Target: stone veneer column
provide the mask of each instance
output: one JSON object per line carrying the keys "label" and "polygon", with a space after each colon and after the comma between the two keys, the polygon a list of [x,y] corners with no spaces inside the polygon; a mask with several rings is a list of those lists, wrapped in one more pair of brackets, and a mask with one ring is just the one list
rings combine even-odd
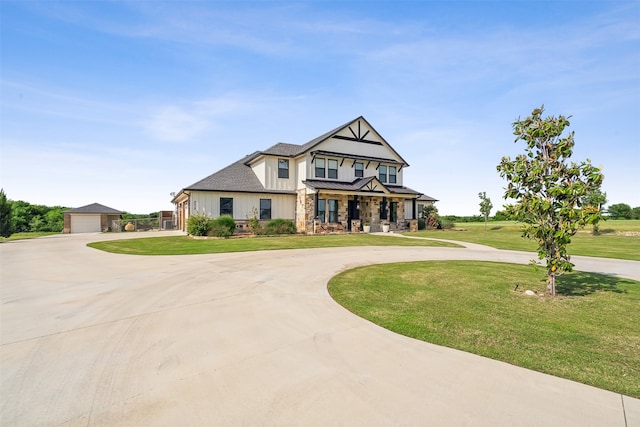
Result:
{"label": "stone veneer column", "polygon": [[306,211],[305,207],[306,189],[297,190],[296,205],[296,215],[295,213],[296,221],[296,230],[298,233],[302,233],[306,232]]}

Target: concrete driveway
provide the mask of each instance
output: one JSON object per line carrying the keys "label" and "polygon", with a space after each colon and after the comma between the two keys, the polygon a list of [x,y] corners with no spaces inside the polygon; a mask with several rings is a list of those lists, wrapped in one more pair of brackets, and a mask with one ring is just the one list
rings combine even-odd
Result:
{"label": "concrete driveway", "polygon": [[[125,236],[92,234],[59,236],[0,244],[1,277],[1,426],[74,425],[182,425],[425,426],[640,426],[640,400],[397,335],[351,314],[329,298],[325,283],[337,272],[359,265],[396,261],[458,259],[527,262],[533,255],[470,245],[468,249],[401,247],[341,248],[210,255],[144,257],[109,254],[86,247],[87,242]],[[579,270],[618,274],[640,280],[640,262],[574,258]]]}

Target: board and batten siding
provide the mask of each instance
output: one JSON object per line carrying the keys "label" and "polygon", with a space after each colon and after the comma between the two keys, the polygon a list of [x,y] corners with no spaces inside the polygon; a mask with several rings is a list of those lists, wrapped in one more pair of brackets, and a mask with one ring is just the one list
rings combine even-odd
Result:
{"label": "board and batten siding", "polygon": [[261,173],[263,174],[258,176],[266,190],[292,191],[296,191],[296,161],[291,158],[282,158],[289,161],[289,178],[278,178],[278,162],[281,157],[264,157],[264,170],[260,171],[254,169],[254,173],[258,174]]}
{"label": "board and batten siding", "polygon": [[296,194],[280,194],[240,193],[210,192],[202,192],[194,191],[191,195],[191,213],[203,213],[214,218],[220,216],[220,198],[233,198],[233,218],[236,220],[246,220],[252,218],[254,213],[254,208],[259,210],[260,206],[260,199],[271,199],[271,218],[291,219],[295,219]]}

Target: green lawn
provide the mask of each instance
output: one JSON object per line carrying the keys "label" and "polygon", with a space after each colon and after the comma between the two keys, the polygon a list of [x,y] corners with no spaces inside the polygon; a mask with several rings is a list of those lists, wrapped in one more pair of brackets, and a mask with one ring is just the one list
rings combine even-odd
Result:
{"label": "green lawn", "polygon": [[640,282],[578,271],[558,278],[558,291],[562,296],[555,298],[523,295],[523,291],[529,289],[543,292],[545,287],[544,273],[526,265],[480,262],[444,261],[388,264],[352,269],[336,276],[328,283],[329,292],[335,300],[354,313],[395,332],[432,343],[462,350],[635,397],[640,397]]}
{"label": "green lawn", "polygon": [[[580,231],[573,237],[568,249],[570,255],[577,255],[634,260],[640,260],[640,229],[640,220],[624,220],[616,221],[610,220],[601,224],[601,234],[593,236],[589,230]],[[535,241],[527,239],[521,237],[520,224],[503,220],[502,222],[489,222],[485,231],[483,223],[456,223],[456,230],[441,230],[421,231],[413,233],[404,233],[408,235],[462,241],[487,245],[500,249],[536,252],[537,245]]]}
{"label": "green lawn", "polygon": [[170,255],[201,254],[269,250],[356,246],[425,246],[448,247],[461,247],[455,244],[426,240],[406,239],[364,234],[346,234],[342,235],[301,236],[222,239],[209,239],[203,240],[182,236],[141,238],[96,242],[88,245],[91,247],[108,252],[141,255]]}
{"label": "green lawn", "polygon": [[0,237],[0,243],[6,241],[18,240],[29,239],[47,236],[62,234],[58,232],[25,232],[23,233],[13,233],[10,237],[6,238],[4,237]]}

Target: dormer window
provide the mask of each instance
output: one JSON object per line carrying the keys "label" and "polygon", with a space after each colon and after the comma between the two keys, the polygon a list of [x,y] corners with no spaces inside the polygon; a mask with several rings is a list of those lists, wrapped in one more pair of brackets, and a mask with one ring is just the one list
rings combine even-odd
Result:
{"label": "dormer window", "polygon": [[337,179],[338,177],[338,161],[329,159],[328,162],[328,178],[333,179]]}
{"label": "dormer window", "polygon": [[387,166],[383,165],[380,165],[378,169],[379,171],[379,178],[380,182],[385,183],[387,182]]}
{"label": "dormer window", "polygon": [[389,182],[390,184],[394,184],[397,183],[397,168],[394,166],[389,166],[388,171],[389,175],[388,176]]}
{"label": "dormer window", "polygon": [[323,158],[316,158],[315,161],[315,177],[318,178],[325,178],[325,159]]}
{"label": "dormer window", "polygon": [[289,177],[289,160],[285,159],[278,159],[278,178],[284,178],[288,179]]}

